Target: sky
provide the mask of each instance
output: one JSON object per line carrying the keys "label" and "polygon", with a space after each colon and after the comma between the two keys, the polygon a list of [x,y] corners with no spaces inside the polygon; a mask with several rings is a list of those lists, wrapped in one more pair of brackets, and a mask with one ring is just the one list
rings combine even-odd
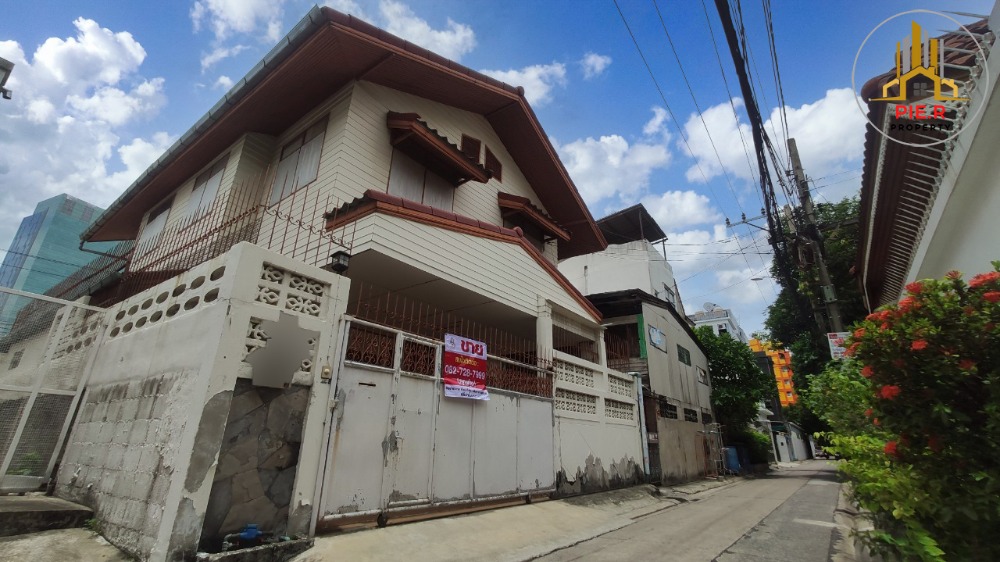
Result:
{"label": "sky", "polygon": [[[330,0],[326,5],[357,16],[410,41],[525,90],[527,98],[595,219],[641,201],[669,235],[662,247],[674,271],[688,314],[710,302],[733,310],[747,334],[759,329],[779,288],[769,276],[770,250],[762,230],[746,224],[728,228],[724,222],[760,216],[761,203],[745,106],[713,0],[564,0],[538,1],[426,0]],[[167,2],[60,1],[8,3],[0,20],[0,56],[16,63],[8,85],[14,99],[0,101],[0,248],[7,248],[20,221],[40,200],[65,192],[103,207],[113,202],[139,175],[210,108],[305,15],[314,3],[300,0],[178,0]],[[776,0],[771,7],[775,50],[781,79],[785,119],[781,115],[762,3],[744,2],[742,8],[761,112],[774,139],[783,138],[784,124],[796,143],[817,203],[838,201],[859,191],[866,123],[852,92],[852,69],[857,55],[857,86],[892,67],[895,43],[909,33],[910,17],[937,34],[957,26],[939,16],[916,14],[895,18],[866,39],[883,20],[912,9],[946,9],[967,14],[989,14],[992,1],[866,1],[814,2]],[[952,14],[963,25],[977,18]]]}

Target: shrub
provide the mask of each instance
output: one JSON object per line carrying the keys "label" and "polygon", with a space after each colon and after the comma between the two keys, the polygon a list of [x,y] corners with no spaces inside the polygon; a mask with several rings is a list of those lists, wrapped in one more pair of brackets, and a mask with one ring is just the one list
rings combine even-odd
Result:
{"label": "shrub", "polygon": [[841,434],[830,437],[836,451],[848,459],[841,467],[854,485],[855,500],[872,514],[876,529],[866,537],[877,550],[894,553],[906,559],[935,560],[1000,560],[1000,543],[995,537],[1000,525],[1000,262],[994,262],[995,271],[974,276],[967,285],[956,271],[941,280],[926,280],[907,285],[905,298],[868,316],[855,330],[847,353],[856,359],[859,374],[870,381],[872,431],[853,435]]}

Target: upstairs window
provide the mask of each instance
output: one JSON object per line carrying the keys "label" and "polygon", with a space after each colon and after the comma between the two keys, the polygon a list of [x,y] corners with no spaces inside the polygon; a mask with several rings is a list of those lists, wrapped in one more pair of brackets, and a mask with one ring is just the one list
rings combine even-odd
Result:
{"label": "upstairs window", "polygon": [[487,145],[485,149],[485,155],[484,168],[489,172],[490,176],[498,181],[502,181],[502,166],[499,160]]}
{"label": "upstairs window", "polygon": [[137,242],[137,246],[142,246],[157,238],[165,228],[172,201],[172,200],[164,203],[150,212],[147,222]]}
{"label": "upstairs window", "polygon": [[463,134],[461,141],[461,150],[464,155],[478,164],[480,161],[480,154],[482,145],[481,141],[473,137]]}
{"label": "upstairs window", "polygon": [[690,351],[678,344],[677,347],[677,352],[679,361],[691,367],[691,360]]}
{"label": "upstairs window", "polygon": [[187,212],[188,216],[200,213],[211,206],[217,195],[222,181],[228,158],[228,153],[207,170],[198,176],[196,180],[187,204]]}
{"label": "upstairs window", "polygon": [[323,117],[304,132],[283,146],[268,201],[268,205],[272,205],[317,179],[319,164],[328,118]]}
{"label": "upstairs window", "polygon": [[455,187],[436,173],[399,150],[394,149],[387,190],[389,194],[444,210],[451,210],[453,206]]}

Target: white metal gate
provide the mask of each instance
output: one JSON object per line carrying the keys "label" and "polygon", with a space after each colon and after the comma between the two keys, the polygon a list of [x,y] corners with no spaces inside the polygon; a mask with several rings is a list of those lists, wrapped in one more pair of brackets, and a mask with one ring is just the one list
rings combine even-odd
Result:
{"label": "white metal gate", "polygon": [[547,492],[553,490],[555,475],[553,456],[552,399],[490,388],[491,401],[444,399],[440,376],[441,342],[352,319],[344,333],[348,341],[339,368],[332,412],[326,470],[323,479],[321,518],[328,522],[346,517],[383,515],[391,511]]}
{"label": "white metal gate", "polygon": [[60,455],[89,372],[89,363],[103,336],[105,324],[104,309],[36,294],[0,287],[0,493],[32,491],[46,484]]}

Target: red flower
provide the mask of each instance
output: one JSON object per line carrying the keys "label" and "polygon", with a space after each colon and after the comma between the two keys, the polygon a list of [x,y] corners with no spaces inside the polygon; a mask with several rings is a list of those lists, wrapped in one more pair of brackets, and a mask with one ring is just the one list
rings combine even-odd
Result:
{"label": "red flower", "polygon": [[864,413],[865,417],[871,417],[873,412],[872,408],[867,408]]}
{"label": "red flower", "polygon": [[893,399],[900,394],[901,390],[900,386],[894,385],[885,385],[880,388],[879,392],[879,396],[884,399],[889,400]]}
{"label": "red flower", "polygon": [[890,324],[886,322],[885,322],[881,324],[880,329],[882,330],[886,330],[890,328]]}
{"label": "red flower", "polygon": [[878,418],[876,417],[877,418],[873,418],[872,423],[876,426],[880,426],[880,423]]}
{"label": "red flower", "polygon": [[861,375],[866,378],[870,378],[874,374],[872,368],[873,367],[865,365],[861,371]]}
{"label": "red flower", "polygon": [[865,328],[859,328],[853,332],[853,336],[856,340],[864,336],[866,332]]}
{"label": "red flower", "polygon": [[884,448],[884,453],[889,456],[896,457],[898,456],[897,445],[896,441],[888,441]]}
{"label": "red flower", "polygon": [[976,362],[970,359],[966,358],[959,361],[958,365],[960,369],[968,371],[972,370],[976,366]]}
{"label": "red flower", "polygon": [[921,340],[914,340],[911,345],[911,350],[916,351],[922,350],[927,348],[928,342],[925,340],[919,339]]}
{"label": "red flower", "polygon": [[921,282],[913,282],[906,285],[905,288],[910,294],[917,295],[921,292],[923,288]]}
{"label": "red flower", "polygon": [[959,279],[961,278],[961,274],[959,271],[955,270],[950,270],[946,275],[947,278],[952,279]]}
{"label": "red flower", "polygon": [[856,342],[852,344],[845,350],[845,355],[849,357],[853,357],[855,354],[860,344],[860,343]]}
{"label": "red flower", "polygon": [[881,316],[879,312],[873,312],[866,316],[865,320],[868,321],[873,321],[881,319]]}
{"label": "red flower", "polygon": [[1000,302],[1000,291],[991,291],[983,294],[983,298],[987,301],[993,303]]}
{"label": "red flower", "polygon": [[990,272],[988,273],[984,273],[974,276],[967,286],[970,288],[976,288],[980,286],[1000,280],[1000,272]]}
{"label": "red flower", "polygon": [[908,296],[900,301],[898,305],[898,309],[900,313],[904,313],[913,310],[920,308],[920,304],[914,296]]}

